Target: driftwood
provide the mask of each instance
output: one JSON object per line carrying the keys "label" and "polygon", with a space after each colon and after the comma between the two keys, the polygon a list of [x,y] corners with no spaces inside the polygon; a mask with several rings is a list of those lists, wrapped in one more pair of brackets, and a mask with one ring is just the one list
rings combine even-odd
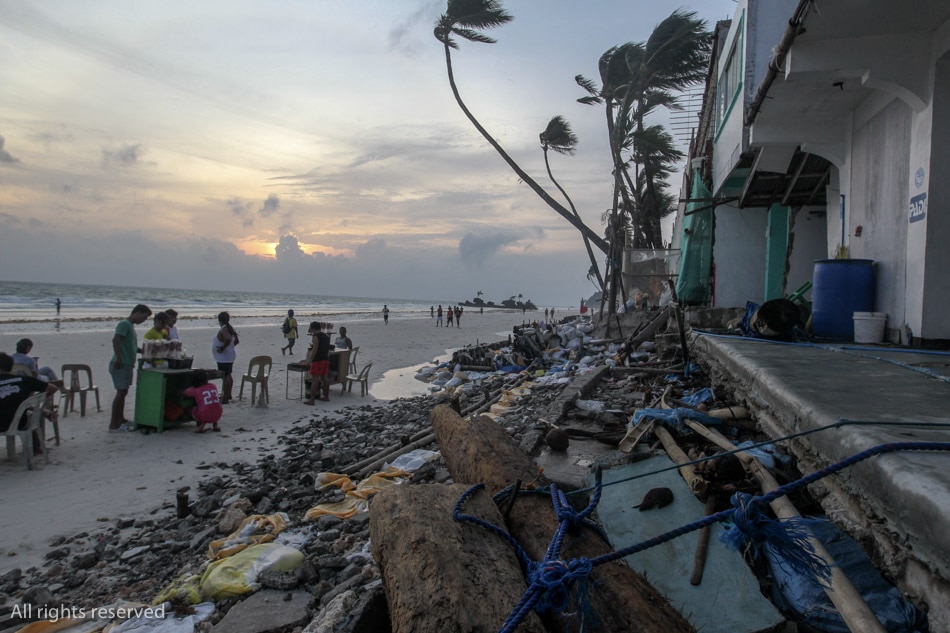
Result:
{"label": "driftwood", "polygon": [[[516,556],[507,542],[480,526],[454,520],[452,510],[458,499],[470,486],[456,484],[451,486],[437,485],[394,486],[383,490],[374,497],[370,507],[370,536],[373,555],[379,564],[385,587],[393,633],[424,633],[465,632],[492,633],[498,631],[527,588]],[[502,526],[501,514],[487,493],[479,491],[466,503],[465,512]],[[542,633],[544,629],[536,615],[531,612],[517,629],[518,633]]]}
{"label": "driftwood", "polygon": [[[539,474],[536,466],[512,441],[507,432],[485,415],[470,421],[464,420],[449,407],[439,406],[432,411],[431,420],[446,464],[455,481],[467,483],[483,483],[492,495],[516,481],[547,483]],[[672,633],[695,630],[654,587],[621,560],[595,567],[592,572],[589,597],[592,609],[600,623],[597,630],[601,632]],[[558,525],[549,496],[520,495],[512,508],[506,510],[508,529],[530,558],[536,561],[542,560]],[[613,551],[611,547],[591,532],[583,531],[576,535],[568,535],[560,556],[566,560],[583,557],[592,558]],[[558,618],[545,619],[548,626],[560,631],[571,629],[571,622]]]}
{"label": "driftwood", "polygon": [[[828,564],[831,571],[830,583],[821,585],[850,630],[865,633],[884,633],[885,629],[849,579],[820,541],[812,536],[809,541],[816,553]],[[770,492],[779,488],[779,483],[757,458],[745,452],[739,452],[735,455],[740,459],[745,469],[756,478],[764,492]],[[714,444],[726,450],[737,449],[726,437],[696,421],[687,420],[688,426]],[[788,519],[800,516],[797,510],[788,497],[783,496],[771,502],[770,506],[778,519]]]}

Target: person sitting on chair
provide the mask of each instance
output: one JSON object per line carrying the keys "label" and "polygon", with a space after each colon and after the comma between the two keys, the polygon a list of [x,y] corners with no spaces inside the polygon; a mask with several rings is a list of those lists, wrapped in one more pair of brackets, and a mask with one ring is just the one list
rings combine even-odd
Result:
{"label": "person sitting on chair", "polygon": [[347,335],[347,330],[345,326],[341,326],[339,329],[339,335],[334,341],[334,348],[340,350],[344,349],[353,350],[353,342]]}
{"label": "person sitting on chair", "polygon": [[32,377],[37,378],[46,382],[53,382],[59,380],[54,370],[48,366],[38,367],[34,358],[29,355],[33,347],[32,339],[24,338],[18,341],[16,345],[16,352],[11,356],[15,365],[23,365],[29,368]]}
{"label": "person sitting on chair", "polygon": [[[33,377],[16,375],[12,374],[14,362],[10,355],[0,352],[0,432],[6,432],[14,422],[13,418],[19,406],[33,393],[44,392],[51,396],[59,390],[56,386]],[[42,444],[38,434],[34,433],[34,453],[42,453]],[[48,412],[48,418],[56,413]]]}

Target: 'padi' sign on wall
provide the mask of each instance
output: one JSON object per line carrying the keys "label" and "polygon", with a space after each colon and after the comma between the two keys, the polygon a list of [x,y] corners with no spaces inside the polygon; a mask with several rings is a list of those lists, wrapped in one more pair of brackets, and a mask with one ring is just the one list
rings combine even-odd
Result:
{"label": "'padi' sign on wall", "polygon": [[926,217],[927,205],[927,193],[921,193],[921,194],[914,196],[910,199],[909,212],[909,222],[912,223],[922,220]]}

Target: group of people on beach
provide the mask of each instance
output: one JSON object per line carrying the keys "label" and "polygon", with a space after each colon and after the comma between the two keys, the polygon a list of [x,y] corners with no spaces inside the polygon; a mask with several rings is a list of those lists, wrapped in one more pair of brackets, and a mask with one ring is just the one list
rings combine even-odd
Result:
{"label": "group of people on beach", "polygon": [[[304,362],[308,367],[308,373],[311,379],[311,396],[309,400],[305,400],[303,404],[314,405],[316,400],[329,401],[329,391],[330,353],[331,349],[350,350],[354,348],[353,342],[347,334],[346,326],[340,326],[337,338],[332,342],[322,322],[312,321],[309,325],[307,334],[311,336],[311,342]],[[293,309],[289,310],[281,328],[287,344],[281,348],[283,354],[293,354],[293,348],[298,336],[298,326]],[[388,323],[388,307],[384,307],[384,319]]]}
{"label": "group of people on beach", "polygon": [[[134,326],[144,323],[149,317],[153,317],[153,325],[144,335],[144,340],[178,340],[177,322],[179,314],[173,308],[153,314],[151,309],[143,304],[137,304],[128,316],[116,325],[112,340],[113,353],[108,368],[115,390],[115,396],[112,403],[109,428],[110,432],[133,431],[135,423],[124,418],[126,398],[132,382],[136,356],[140,351]],[[185,412],[198,423],[197,433],[203,433],[207,424],[212,425],[212,430],[219,431],[218,422],[224,413],[221,405],[231,402],[233,383],[233,365],[236,358],[235,346],[239,343],[238,334],[230,324],[230,315],[222,311],[218,316],[219,328],[212,342],[212,354],[222,375],[222,397],[210,381],[207,372],[200,370],[194,372],[191,386],[184,390],[184,395],[193,398],[196,404]]]}
{"label": "group of people on beach", "polygon": [[430,316],[435,318],[437,327],[443,326],[443,314],[445,315],[445,327],[452,327],[454,322],[456,327],[460,327],[460,321],[463,311],[462,306],[448,306],[444,312],[441,304],[436,308],[430,306]]}
{"label": "group of people on beach", "polygon": [[[54,370],[46,366],[38,367],[35,357],[28,356],[34,346],[32,340],[25,338],[19,340],[16,345],[16,350],[12,355],[0,351],[0,432],[5,432],[15,423],[14,419],[21,404],[35,393],[47,393],[47,399],[43,409],[44,417],[56,420],[57,413],[51,403],[53,396],[63,388]],[[34,431],[33,442],[33,453],[37,454],[42,452],[41,437]],[[18,423],[18,428],[24,429],[29,417],[25,415]]]}

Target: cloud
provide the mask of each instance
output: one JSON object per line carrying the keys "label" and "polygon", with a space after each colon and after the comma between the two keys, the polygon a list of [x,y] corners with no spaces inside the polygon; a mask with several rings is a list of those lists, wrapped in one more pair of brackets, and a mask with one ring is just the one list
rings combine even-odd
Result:
{"label": "cloud", "polygon": [[428,34],[434,21],[434,16],[439,15],[440,9],[445,3],[441,0],[428,0],[424,5],[391,28],[387,36],[389,49],[400,51],[410,57],[417,55],[423,50],[425,42],[419,39],[419,33]]}
{"label": "cloud", "polygon": [[306,254],[300,246],[297,237],[293,235],[281,235],[278,243],[275,249],[275,255],[278,263],[289,262],[298,262],[305,258]]}
{"label": "cloud", "polygon": [[0,136],[0,163],[16,163],[20,161],[8,152],[4,150],[5,140],[4,136]]}
{"label": "cloud", "polygon": [[459,241],[459,254],[463,264],[467,267],[482,267],[490,257],[494,255],[504,246],[516,243],[522,238],[517,234],[503,234],[499,233],[482,235],[477,235],[473,233],[468,233]]}
{"label": "cloud", "polygon": [[237,216],[245,216],[249,213],[250,209],[249,203],[239,198],[229,198],[227,203],[230,207],[233,214]]}
{"label": "cloud", "polygon": [[280,210],[280,199],[278,195],[273,193],[268,195],[268,196],[258,211],[258,214],[263,217],[268,217]]}
{"label": "cloud", "polygon": [[387,248],[387,244],[386,240],[380,237],[375,237],[355,248],[355,252],[358,259],[363,260],[376,260],[385,257],[385,253]]}
{"label": "cloud", "polygon": [[102,164],[103,168],[107,168],[112,165],[116,164],[121,167],[126,167],[133,166],[140,162],[141,157],[144,153],[144,148],[139,144],[122,146],[117,149],[102,148]]}

